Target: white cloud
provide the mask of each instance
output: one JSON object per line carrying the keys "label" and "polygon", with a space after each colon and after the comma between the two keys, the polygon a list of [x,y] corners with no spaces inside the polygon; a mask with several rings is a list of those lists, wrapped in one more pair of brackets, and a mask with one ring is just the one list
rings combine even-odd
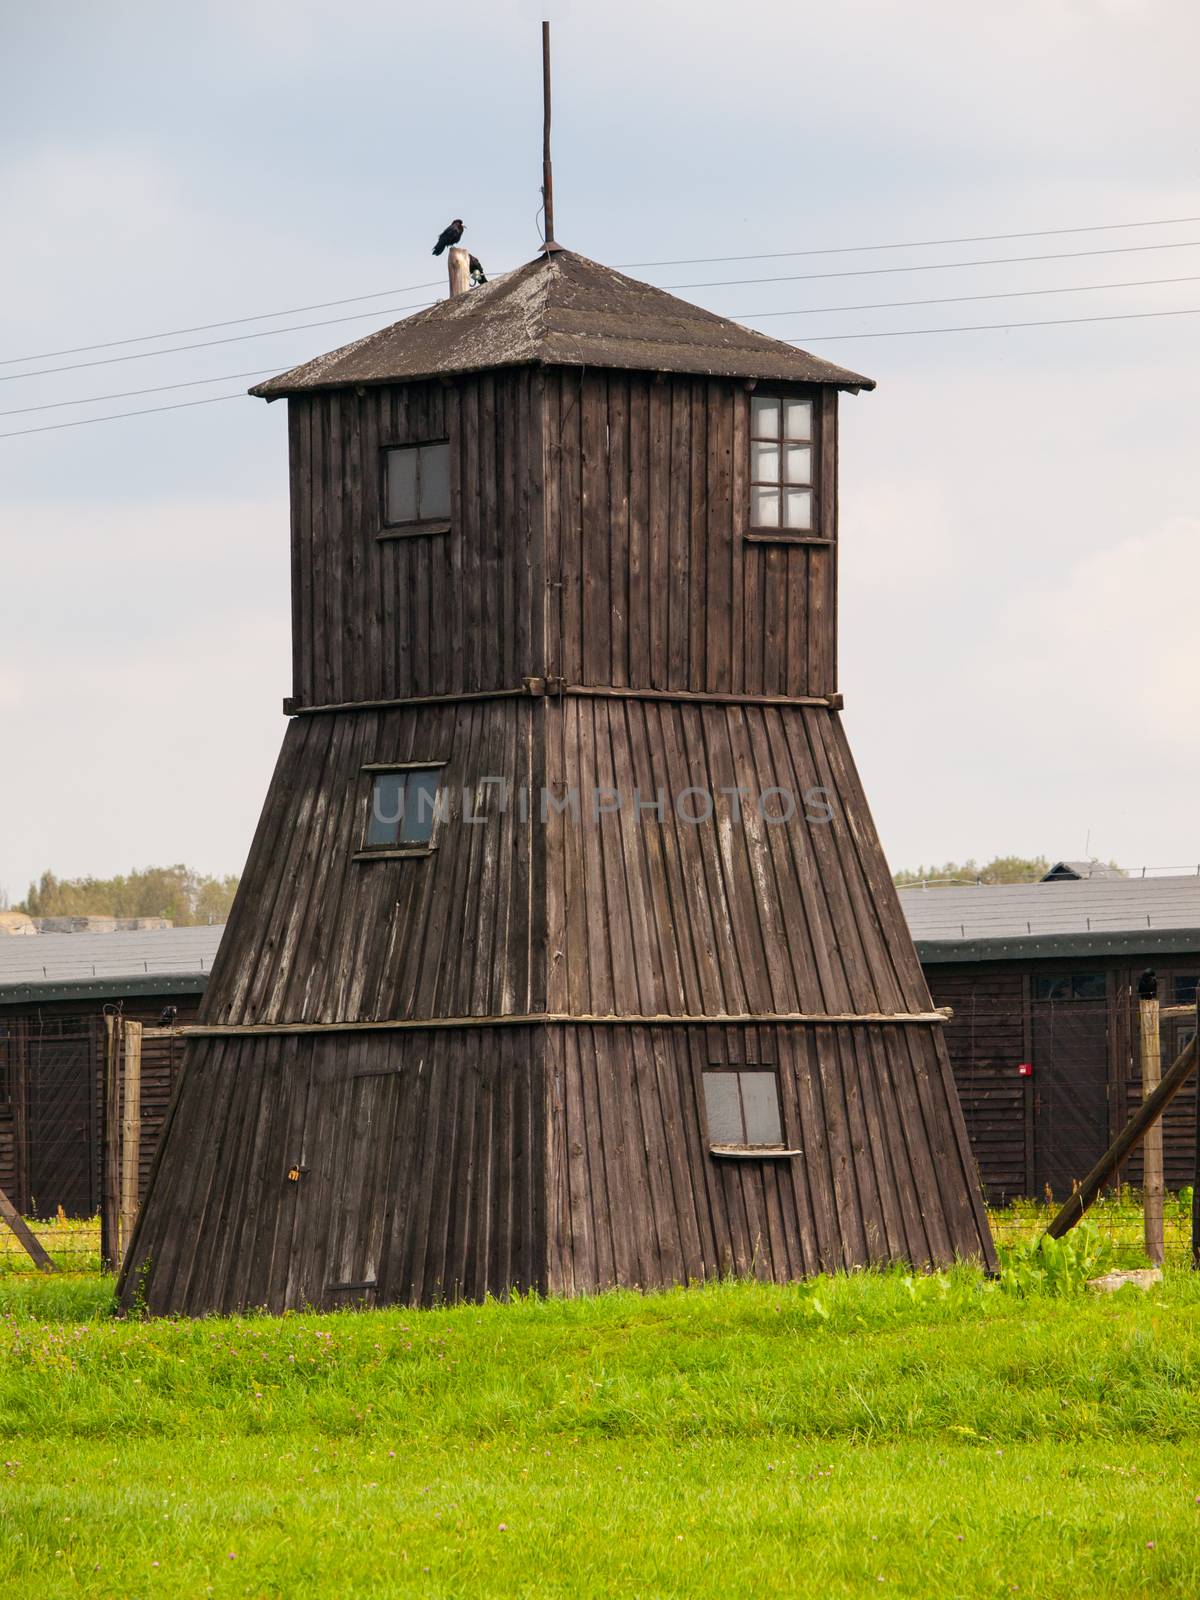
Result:
{"label": "white cloud", "polygon": [[[1188,623],[1188,600],[1200,591],[1200,517],[1176,517],[1153,529],[1083,558],[1051,582],[1044,573],[1036,591],[1008,609],[1003,632],[1010,645],[994,674],[995,686],[1020,687],[1032,694],[1052,685],[1070,703],[1072,722],[1107,740],[1122,761],[1170,758],[1191,761],[1194,748],[1195,690],[1200,681],[1200,631]],[[1152,788],[1146,804],[1154,804]]]}

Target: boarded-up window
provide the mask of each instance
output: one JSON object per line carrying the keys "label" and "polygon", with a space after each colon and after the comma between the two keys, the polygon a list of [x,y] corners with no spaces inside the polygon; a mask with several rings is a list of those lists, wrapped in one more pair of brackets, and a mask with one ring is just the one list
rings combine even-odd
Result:
{"label": "boarded-up window", "polygon": [[429,847],[439,811],[438,797],[440,768],[430,767],[375,771],[372,775],[370,812],[364,846],[366,850]]}
{"label": "boarded-up window", "polygon": [[813,408],[810,400],[776,396],[753,396],[751,400],[750,461],[751,498],[750,523],[752,531],[798,536],[811,535],[815,530],[813,488]]}
{"label": "boarded-up window", "polygon": [[703,1080],[709,1141],[713,1147],[779,1149],[783,1143],[778,1078],[774,1067],[736,1067],[705,1069]]}
{"label": "boarded-up window", "polygon": [[386,453],[386,522],[388,526],[449,520],[451,509],[450,460],[449,443],[445,441],[390,449]]}

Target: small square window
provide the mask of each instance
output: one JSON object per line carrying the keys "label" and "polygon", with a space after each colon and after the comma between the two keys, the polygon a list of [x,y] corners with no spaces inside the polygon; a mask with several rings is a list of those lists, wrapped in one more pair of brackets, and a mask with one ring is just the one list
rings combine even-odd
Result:
{"label": "small square window", "polygon": [[435,823],[444,812],[444,796],[439,804],[439,767],[425,767],[377,771],[372,774],[371,806],[363,848],[369,850],[421,849],[430,845]]}
{"label": "small square window", "polygon": [[750,448],[751,528],[801,536],[814,532],[813,406],[810,400],[756,395],[751,398],[751,443]]}
{"label": "small square window", "polygon": [[719,1149],[779,1150],[784,1146],[777,1074],[773,1067],[708,1068],[702,1073],[710,1145]]}
{"label": "small square window", "polygon": [[388,449],[385,454],[385,520],[388,527],[450,519],[451,511],[450,452],[448,441]]}

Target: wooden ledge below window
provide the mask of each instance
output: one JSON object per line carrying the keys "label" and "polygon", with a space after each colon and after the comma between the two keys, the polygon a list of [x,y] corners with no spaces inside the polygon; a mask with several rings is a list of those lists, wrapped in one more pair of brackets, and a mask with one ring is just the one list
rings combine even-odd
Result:
{"label": "wooden ledge below window", "polygon": [[351,858],[356,861],[370,861],[421,858],[432,855],[436,851],[437,845],[385,848],[370,848],[356,851]]}
{"label": "wooden ledge below window", "polygon": [[835,541],[828,537],[812,534],[780,532],[765,530],[755,530],[744,533],[742,537],[747,542],[794,545],[831,546]]}
{"label": "wooden ledge below window", "polygon": [[447,518],[426,521],[399,525],[384,528],[376,534],[376,540],[381,541],[428,535],[450,533],[452,524]]}
{"label": "wooden ledge below window", "polygon": [[726,1145],[710,1145],[710,1154],[717,1157],[753,1160],[766,1159],[779,1159],[803,1155],[802,1149],[773,1146],[754,1147]]}

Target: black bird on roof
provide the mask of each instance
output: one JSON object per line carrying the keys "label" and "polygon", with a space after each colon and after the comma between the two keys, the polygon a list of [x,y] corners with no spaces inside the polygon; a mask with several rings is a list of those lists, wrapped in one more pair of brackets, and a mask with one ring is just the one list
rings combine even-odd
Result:
{"label": "black bird on roof", "polygon": [[476,256],[470,255],[469,262],[470,279],[473,286],[485,285],[488,281],[480,262]]}
{"label": "black bird on roof", "polygon": [[432,252],[433,256],[440,255],[448,247],[457,244],[461,238],[464,231],[464,222],[460,219],[455,219],[440,234]]}

